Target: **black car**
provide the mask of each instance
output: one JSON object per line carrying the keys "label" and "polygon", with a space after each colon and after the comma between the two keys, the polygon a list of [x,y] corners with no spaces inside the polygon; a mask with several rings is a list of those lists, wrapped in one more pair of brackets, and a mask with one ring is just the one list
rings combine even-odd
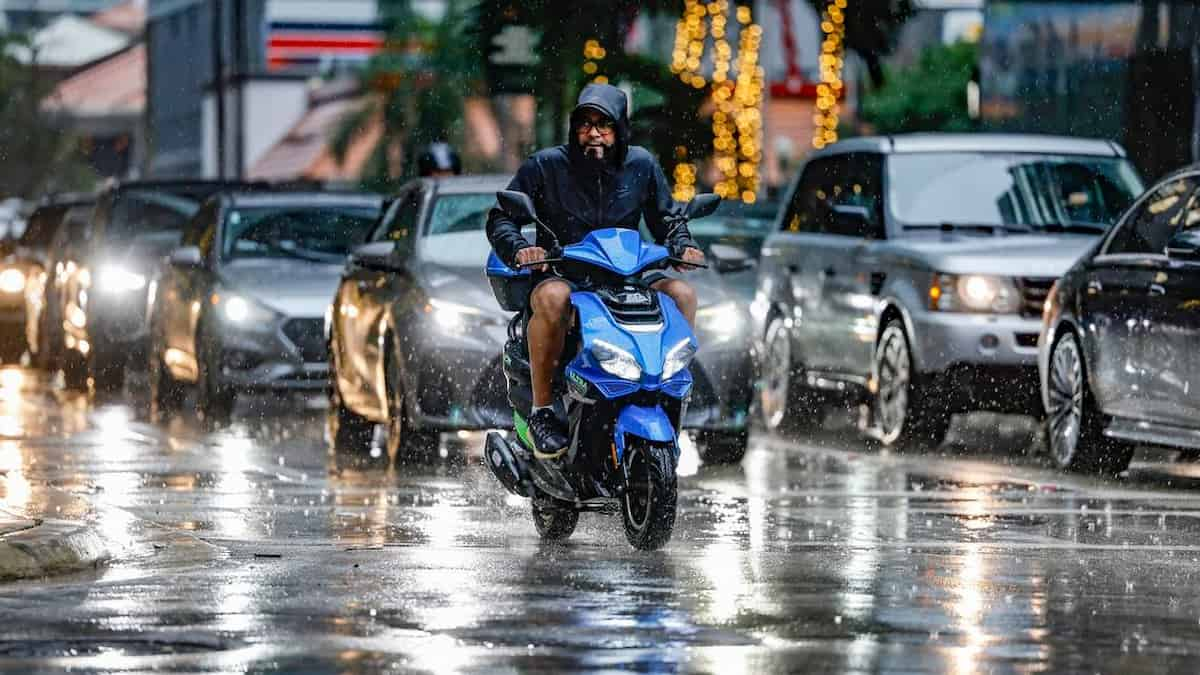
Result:
{"label": "black car", "polygon": [[1119,223],[1059,280],[1046,301],[1039,347],[1039,368],[1049,451],[1061,468],[1112,473],[1126,469],[1137,443],[1200,451],[1200,290],[1200,164],[1164,178],[1126,211]]}
{"label": "black car", "polygon": [[59,282],[63,259],[69,242],[79,242],[86,238],[87,228],[95,203],[94,196],[83,194],[63,194],[49,197],[34,210],[18,242],[17,256],[23,264],[24,278],[24,335],[21,340],[21,350],[28,349],[35,367],[48,368],[55,362],[54,350],[62,344],[62,314],[59,299]]}
{"label": "black car", "polygon": [[201,202],[222,189],[246,186],[228,181],[182,180],[113,182],[100,192],[90,224],[90,235],[63,264],[69,272],[63,280],[63,367],[65,384],[72,389],[86,388],[90,380],[97,389],[112,390],[122,387],[126,362],[132,356],[140,362],[144,360],[147,334],[145,318],[148,280],[160,261],[178,245],[183,226],[196,212]]}

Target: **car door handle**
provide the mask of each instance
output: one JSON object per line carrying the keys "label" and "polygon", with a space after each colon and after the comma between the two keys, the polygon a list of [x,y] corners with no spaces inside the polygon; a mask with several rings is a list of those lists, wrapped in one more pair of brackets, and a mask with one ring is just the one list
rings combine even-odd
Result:
{"label": "car door handle", "polygon": [[1166,294],[1165,288],[1161,285],[1156,283],[1152,283],[1149,287],[1149,294],[1152,296],[1162,296]]}

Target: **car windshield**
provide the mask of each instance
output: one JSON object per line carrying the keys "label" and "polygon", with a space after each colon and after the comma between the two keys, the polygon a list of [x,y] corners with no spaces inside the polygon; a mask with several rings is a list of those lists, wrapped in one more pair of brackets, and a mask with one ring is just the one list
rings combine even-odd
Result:
{"label": "car windshield", "polygon": [[433,205],[429,223],[419,245],[419,254],[422,259],[446,266],[480,266],[485,261],[491,248],[485,233],[485,228],[488,212],[496,203],[495,192],[444,195],[437,198]]}
{"label": "car windshield", "polygon": [[122,190],[115,197],[105,233],[108,238],[123,239],[145,234],[179,232],[199,208],[199,202],[190,198],[152,190]]}
{"label": "car windshield", "polygon": [[770,233],[775,215],[774,204],[757,205],[748,205],[728,201],[722,203],[716,212],[711,216],[690,222],[687,226],[693,237],[704,248],[716,243],[732,245],[744,249],[753,256],[757,256],[763,242]]}
{"label": "car windshield", "polygon": [[1125,159],[1081,156],[958,152],[954,153],[921,153],[892,155],[888,162],[888,199],[893,218],[905,227],[982,226],[1046,231],[1073,228],[1085,231],[1101,232],[1114,223],[1142,190],[1141,182],[1131,165]]}
{"label": "car windshield", "polygon": [[354,245],[360,242],[378,218],[378,208],[358,204],[313,206],[308,204],[290,204],[265,207],[249,207],[232,210],[226,217],[221,257],[226,260],[240,259],[289,258],[332,263],[340,262]]}

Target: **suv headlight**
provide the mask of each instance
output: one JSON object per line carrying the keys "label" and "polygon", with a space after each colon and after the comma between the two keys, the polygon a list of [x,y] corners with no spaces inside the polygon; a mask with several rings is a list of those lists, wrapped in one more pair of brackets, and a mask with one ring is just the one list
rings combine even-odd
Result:
{"label": "suv headlight", "polygon": [[695,355],[696,349],[690,338],[686,338],[678,343],[668,351],[664,364],[662,379],[667,380],[688,366]]}
{"label": "suv headlight", "polygon": [[642,372],[641,368],[636,359],[631,353],[606,341],[597,339],[592,341],[591,352],[600,367],[606,372],[620,378],[633,381],[640,380]]}
{"label": "suv headlight", "polygon": [[433,320],[433,324],[442,332],[453,335],[467,334],[471,328],[492,325],[502,325],[502,321],[497,321],[495,317],[478,308],[435,298],[431,298],[423,309]]}
{"label": "suv headlight", "polygon": [[24,290],[26,282],[26,276],[21,270],[14,268],[9,268],[0,273],[0,291],[12,294],[19,293]]}
{"label": "suv headlight", "polygon": [[929,293],[930,308],[937,311],[1007,314],[1016,314],[1022,305],[1020,293],[1013,279],[1004,277],[972,274],[966,275],[935,274],[930,286]]}
{"label": "suv headlight", "polygon": [[696,318],[697,327],[703,332],[709,334],[718,341],[730,340],[743,330],[745,321],[745,316],[735,301],[728,301],[701,308],[697,311]]}
{"label": "suv headlight", "polygon": [[110,264],[99,267],[95,281],[96,289],[102,292],[122,293],[140,290],[145,287],[147,279],[144,275],[132,271],[120,265]]}
{"label": "suv headlight", "polygon": [[248,326],[258,324],[273,323],[277,318],[277,312],[253,300],[239,294],[227,292],[218,292],[211,296],[211,303],[218,308],[221,318],[230,323]]}

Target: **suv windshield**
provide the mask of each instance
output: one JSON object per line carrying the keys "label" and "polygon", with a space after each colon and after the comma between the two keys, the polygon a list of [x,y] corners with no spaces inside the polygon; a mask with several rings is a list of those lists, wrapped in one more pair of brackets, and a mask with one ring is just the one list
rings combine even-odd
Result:
{"label": "suv windshield", "polygon": [[495,192],[487,193],[446,195],[438,198],[434,203],[428,227],[420,241],[419,252],[421,258],[439,264],[450,266],[477,266],[486,259],[491,248],[485,233],[485,226],[489,210],[496,204]]}
{"label": "suv windshield", "polygon": [[290,258],[320,262],[337,263],[344,259],[351,247],[360,242],[378,218],[378,209],[360,204],[332,206],[290,205],[239,208],[231,211],[226,217],[222,248],[223,260],[261,258]]}
{"label": "suv windshield", "polygon": [[892,216],[905,227],[936,227],[946,225],[984,226],[1045,231],[1068,229],[1101,232],[1116,221],[1142,190],[1142,185],[1132,166],[1124,159],[1085,156],[958,152],[899,154],[889,156],[887,173],[888,199]]}
{"label": "suv windshield", "polygon": [[180,232],[185,224],[199,208],[199,204],[196,200],[159,191],[134,189],[121,191],[115,196],[105,232],[105,236],[114,239],[126,239],[145,234],[172,232]]}

